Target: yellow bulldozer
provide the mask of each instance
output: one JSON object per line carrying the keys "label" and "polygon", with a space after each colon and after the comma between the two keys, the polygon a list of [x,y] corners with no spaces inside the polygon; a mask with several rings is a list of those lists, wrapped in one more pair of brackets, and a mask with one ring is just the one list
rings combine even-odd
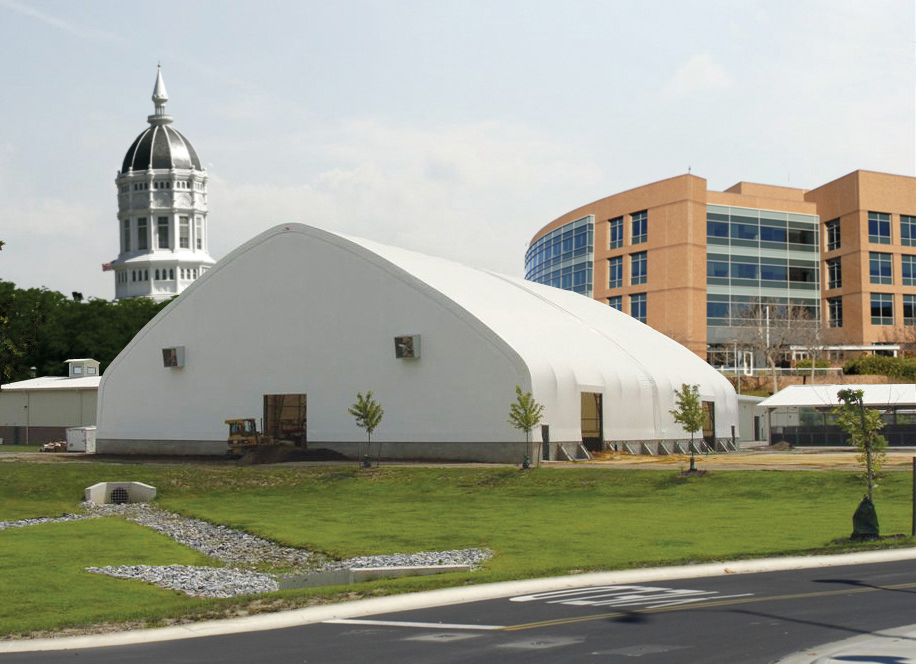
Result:
{"label": "yellow bulldozer", "polygon": [[269,447],[286,446],[305,449],[307,445],[306,428],[306,394],[272,394],[264,396],[264,407],[263,430],[258,432],[256,418],[238,418],[224,420],[229,427],[228,450],[229,455],[243,455]]}

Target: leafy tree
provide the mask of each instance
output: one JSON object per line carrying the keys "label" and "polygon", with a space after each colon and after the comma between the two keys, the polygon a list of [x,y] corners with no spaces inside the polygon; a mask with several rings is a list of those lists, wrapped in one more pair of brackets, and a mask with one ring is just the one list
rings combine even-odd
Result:
{"label": "leafy tree", "polygon": [[516,401],[511,404],[508,421],[514,428],[524,431],[526,436],[526,454],[522,466],[527,469],[530,465],[531,453],[530,432],[542,421],[544,406],[536,401],[530,391],[523,393],[521,387],[516,385]]}
{"label": "leafy tree", "polygon": [[859,459],[866,467],[865,477],[867,488],[867,497],[873,504],[876,475],[885,459],[886,439],[878,433],[885,426],[877,409],[867,408],[864,404],[864,391],[860,389],[843,389],[838,392],[839,405],[831,411],[836,419],[836,424],[850,437],[850,442],[856,446],[860,453]]}
{"label": "leafy tree", "polygon": [[676,408],[669,412],[673,417],[691,436],[690,449],[691,453],[690,462],[690,471],[696,471],[694,437],[696,432],[702,429],[706,420],[706,413],[699,398],[698,385],[689,385],[685,383],[675,393],[676,398],[675,402]]}
{"label": "leafy tree", "polygon": [[116,302],[93,298],[76,301],[57,292],[46,289],[19,289],[9,282],[0,281],[0,383],[24,379],[30,375],[30,367],[34,366],[40,375],[66,375],[65,359],[81,357],[91,357],[99,361],[103,372],[130,341],[168,302],[158,303],[148,298],[123,299]]}
{"label": "leafy tree", "polygon": [[359,392],[357,396],[357,402],[348,409],[349,414],[355,417],[357,426],[366,430],[368,439],[367,457],[371,466],[371,435],[381,422],[384,412],[382,407],[373,397],[372,391],[368,391],[365,396]]}

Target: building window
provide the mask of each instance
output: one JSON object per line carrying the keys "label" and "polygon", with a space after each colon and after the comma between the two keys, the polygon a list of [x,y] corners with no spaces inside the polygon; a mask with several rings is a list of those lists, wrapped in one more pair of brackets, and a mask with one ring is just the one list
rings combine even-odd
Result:
{"label": "building window", "polygon": [[156,269],[154,275],[156,281],[160,280],[160,274],[158,269]]}
{"label": "building window", "polygon": [[902,246],[916,246],[916,217],[904,215],[900,216],[901,221],[900,225],[901,229],[900,237]]}
{"label": "building window", "polygon": [[868,212],[869,238],[869,242],[881,244],[890,244],[891,240],[890,225],[890,214],[875,212]]}
{"label": "building window", "polygon": [[841,247],[840,228],[840,218],[825,222],[826,240],[826,247],[827,251],[832,251]]}
{"label": "building window", "polygon": [[174,269],[169,269],[169,279],[174,281],[175,277]]}
{"label": "building window", "polygon": [[149,273],[148,269],[145,269],[144,271],[144,275],[143,280],[145,281],[149,281]]}
{"label": "building window", "polygon": [[623,246],[623,217],[617,217],[617,218],[609,220],[609,229],[610,239],[609,248],[612,249]]}
{"label": "building window", "polygon": [[647,304],[645,292],[640,294],[635,294],[630,296],[630,315],[641,322],[646,323]]}
{"label": "building window", "polygon": [[631,285],[645,284],[647,279],[647,252],[640,252],[631,255]]}
{"label": "building window", "polygon": [[891,259],[891,255],[883,253],[870,252],[869,257],[870,283],[875,284],[892,284]]}
{"label": "building window", "polygon": [[903,255],[901,258],[901,268],[902,284],[905,286],[916,286],[916,256],[908,255]]}
{"label": "building window", "polygon": [[729,275],[729,263],[724,261],[717,261],[709,260],[707,263],[707,277],[712,278],[727,279]]}
{"label": "building window", "polygon": [[647,242],[647,211],[641,211],[631,215],[631,225],[632,231],[631,240],[631,244],[637,244]]}
{"label": "building window", "polygon": [[871,321],[872,325],[891,326],[894,324],[893,317],[893,310],[892,295],[885,293],[871,293]]}
{"label": "building window", "polygon": [[911,327],[916,326],[916,295],[903,295],[903,323],[905,327]]}
{"label": "building window", "polygon": [[843,327],[843,297],[831,297],[827,299],[827,314],[828,318],[827,323],[827,327]]}
{"label": "building window", "polygon": [[137,246],[138,250],[145,251],[149,249],[148,240],[148,231],[147,218],[140,217],[137,222],[137,235],[138,239]]}
{"label": "building window", "polygon": [[123,239],[122,243],[123,251],[127,252],[131,251],[130,224],[130,219],[123,219]]}
{"label": "building window", "polygon": [[179,248],[186,249],[190,249],[190,228],[189,217],[185,216],[179,216]]}
{"label": "building window", "polygon": [[136,271],[132,270],[131,273],[131,281],[134,282],[136,281]]}
{"label": "building window", "polygon": [[827,272],[828,276],[828,282],[827,286],[828,290],[842,287],[842,279],[841,258],[834,258],[826,261]]}
{"label": "building window", "polygon": [[161,249],[169,249],[169,217],[158,217],[157,222],[158,231],[157,229],[158,242],[157,246]]}
{"label": "building window", "polygon": [[609,266],[609,288],[620,288],[623,284],[623,257],[621,256],[610,258],[608,262]]}
{"label": "building window", "polygon": [[203,250],[203,231],[202,218],[197,216],[196,221],[195,237],[196,239],[196,250]]}
{"label": "building window", "polygon": [[622,312],[623,309],[622,296],[613,296],[608,298],[608,305],[612,308]]}

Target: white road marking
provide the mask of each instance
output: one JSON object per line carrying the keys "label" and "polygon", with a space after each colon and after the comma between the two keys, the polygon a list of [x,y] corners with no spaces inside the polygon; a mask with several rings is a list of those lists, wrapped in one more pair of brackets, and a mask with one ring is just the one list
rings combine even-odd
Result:
{"label": "white road marking", "polygon": [[520,602],[541,601],[546,603],[576,606],[629,607],[639,606],[649,609],[713,600],[728,599],[751,596],[751,593],[723,596],[714,591],[710,591],[629,585],[597,586],[539,593],[514,597],[509,601]]}
{"label": "white road marking", "polygon": [[333,619],[322,621],[326,624],[370,625],[383,626],[404,627],[449,630],[479,630],[483,631],[501,629],[505,626],[489,625],[479,625],[436,623],[393,621],[354,619]]}

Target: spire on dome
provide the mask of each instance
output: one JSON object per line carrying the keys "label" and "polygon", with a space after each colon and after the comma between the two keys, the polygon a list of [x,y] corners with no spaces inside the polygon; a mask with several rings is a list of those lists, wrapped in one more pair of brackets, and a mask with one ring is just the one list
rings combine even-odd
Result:
{"label": "spire on dome", "polygon": [[165,107],[168,100],[168,96],[161,73],[161,66],[157,64],[157,76],[152,98],[155,105],[155,114],[148,117],[148,122],[152,125],[163,125],[172,123],[172,118],[166,114]]}

